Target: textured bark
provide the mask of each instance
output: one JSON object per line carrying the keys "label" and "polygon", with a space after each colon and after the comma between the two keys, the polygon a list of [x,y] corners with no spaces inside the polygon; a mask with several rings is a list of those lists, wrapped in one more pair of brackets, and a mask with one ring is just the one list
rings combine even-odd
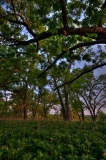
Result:
{"label": "textured bark", "polygon": [[[65,28],[57,29],[57,33],[53,33],[46,31],[48,32],[44,32],[40,34],[33,36],[35,37],[27,41],[22,40],[24,41],[18,40],[16,39],[11,37],[9,38],[4,35],[1,35],[0,33],[0,36],[7,40],[8,41],[13,42],[14,45],[21,45],[25,46],[31,43],[33,43],[37,42],[41,40],[43,40],[56,35],[61,35],[59,34],[67,36],[72,35],[76,35],[87,36],[87,33],[94,33],[98,34],[102,33],[106,35],[106,28],[100,27],[89,27],[77,28],[67,27],[69,28]],[[22,23],[21,21],[20,23],[16,21],[10,20],[7,19],[7,20],[12,22],[18,24]],[[21,24],[23,25],[25,23]]]}

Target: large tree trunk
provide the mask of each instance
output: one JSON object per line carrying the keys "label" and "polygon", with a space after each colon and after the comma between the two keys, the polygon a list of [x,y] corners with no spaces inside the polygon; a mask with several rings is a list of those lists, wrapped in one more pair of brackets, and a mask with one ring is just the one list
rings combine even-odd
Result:
{"label": "large tree trunk", "polygon": [[94,111],[92,117],[93,122],[96,122],[97,116]]}

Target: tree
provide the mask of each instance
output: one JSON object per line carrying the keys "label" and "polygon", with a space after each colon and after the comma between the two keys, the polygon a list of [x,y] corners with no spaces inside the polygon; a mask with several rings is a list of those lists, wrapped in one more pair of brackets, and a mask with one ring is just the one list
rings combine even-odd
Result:
{"label": "tree", "polygon": [[40,101],[42,109],[42,115],[44,116],[41,116],[45,119],[47,119],[47,115],[52,107],[53,107],[53,105],[57,104],[58,100],[55,93],[49,91],[48,89],[44,88],[41,90],[41,101]]}
{"label": "tree", "polygon": [[[46,71],[52,67],[56,62],[59,59],[64,55],[72,53],[69,53],[80,48],[92,45],[99,44],[106,44],[105,36],[106,32],[105,25],[105,18],[106,14],[105,9],[106,7],[105,2],[97,0],[96,2],[85,0],[87,1],[79,2],[78,0],[72,1],[68,1],[62,0],[45,2],[41,0],[38,1],[28,0],[21,1],[17,0],[16,2],[12,0],[7,0],[1,7],[0,19],[1,29],[0,35],[1,37],[1,45],[12,45],[18,47],[19,49],[23,46],[27,46],[30,44],[36,44],[35,51],[39,50],[42,54],[42,44],[44,44],[47,39],[51,39],[53,36],[52,46],[52,50],[59,37],[64,38],[64,43],[66,47],[61,49],[57,56],[56,55],[55,61],[46,68]],[[70,41],[70,47],[66,45],[68,40]],[[106,63],[104,63],[99,66],[97,64],[96,68],[101,66],[106,65]]]}
{"label": "tree", "polygon": [[[59,64],[56,66],[50,71],[51,73],[49,74],[50,78],[50,82],[48,83],[52,86],[51,87],[53,91],[56,87],[56,90],[55,91],[59,99],[61,107],[61,110],[63,117],[64,120],[69,121],[71,120],[70,111],[69,96],[69,87],[66,85],[62,86],[64,87],[58,88],[57,87],[58,85],[62,83],[65,83],[67,79],[68,75],[70,78],[70,68],[69,65],[71,64],[64,61],[61,61],[60,64]],[[64,71],[61,70],[65,67]]]}
{"label": "tree", "polygon": [[[80,79],[73,83],[73,86],[71,86],[73,91],[75,95],[79,97],[79,98],[82,102],[86,109],[89,110],[90,113],[93,121],[96,121],[97,117],[97,116],[99,112],[102,108],[106,107],[106,83],[105,81],[106,75],[102,75],[98,77],[93,77],[93,75],[88,75],[88,78],[86,75],[86,77],[84,76]],[[83,83],[81,82],[82,80],[83,82]]]}
{"label": "tree", "polygon": [[[2,90],[8,90],[10,91],[12,95],[11,98],[17,95],[18,99],[19,97],[19,102],[21,98],[21,100],[23,105],[24,117],[24,119],[28,119],[27,118],[28,101],[28,94],[29,88],[33,88],[33,86],[36,86],[36,79],[38,70],[37,68],[37,64],[34,63],[38,60],[36,60],[37,54],[35,54],[31,55],[33,53],[33,49],[34,45],[33,46],[29,46],[25,48],[23,47],[20,52],[20,55],[17,55],[17,53],[14,53],[13,58],[12,56],[13,64],[16,62],[17,62],[17,66],[10,77],[9,76],[9,81],[8,83],[4,83],[2,87]],[[29,49],[30,50],[30,56],[29,53]],[[6,62],[8,63],[8,59]],[[5,68],[3,68],[4,70],[5,72]],[[17,110],[16,107],[15,110]],[[11,65],[12,67],[12,62]],[[35,72],[36,70],[36,74]],[[2,75],[1,77],[3,77]]]}
{"label": "tree", "polygon": [[[13,82],[11,76],[13,75],[14,78],[17,83],[12,83],[15,87],[23,83],[23,84],[28,83],[27,92],[29,89],[29,85],[36,86],[35,81],[43,81],[50,76],[54,83],[59,97],[62,108],[62,111],[64,119],[70,120],[70,116],[69,93],[69,89],[68,84],[70,84],[84,74],[93,70],[99,67],[106,65],[106,60],[105,62],[106,55],[100,47],[99,61],[98,58],[92,59],[93,52],[89,54],[89,49],[93,45],[106,44],[105,34],[106,35],[105,21],[106,11],[105,13],[106,6],[106,2],[100,1],[93,2],[89,0],[82,1],[76,0],[69,1],[61,0],[55,1],[57,0],[49,1],[37,0],[36,2],[33,0],[27,0],[19,1],[8,0],[1,5],[0,10],[0,36],[1,42],[0,42],[2,51],[5,47],[8,52],[5,52],[5,56],[9,56],[11,57],[14,53],[14,59],[17,60],[19,68],[24,67],[21,73],[16,71],[16,66],[11,63],[10,64],[9,76],[8,73],[5,81],[1,81],[2,88],[9,83]],[[76,73],[72,80],[70,74],[71,65],[77,60],[86,60],[90,63],[83,70],[81,73],[76,75]],[[59,75],[55,74],[55,69],[60,73]],[[23,96],[22,91],[24,86],[21,85],[21,93]],[[6,65],[3,67],[6,72]],[[21,62],[19,67],[19,58]],[[24,91],[24,100],[26,96]],[[95,56],[98,57],[98,52]],[[0,76],[3,80],[3,75]],[[6,62],[8,65],[8,58]],[[39,82],[38,86],[41,84]],[[84,51],[88,51],[88,53]],[[58,88],[61,87],[62,89]]]}
{"label": "tree", "polygon": [[84,113],[85,107],[82,101],[81,101],[79,96],[77,96],[79,95],[73,92],[71,93],[73,94],[69,94],[70,102],[71,106],[71,110],[73,113],[73,111],[77,114],[80,121],[85,121],[85,118]]}
{"label": "tree", "polygon": [[101,121],[106,121],[106,114],[102,111],[101,110],[98,114],[98,120]]}
{"label": "tree", "polygon": [[17,69],[18,64],[19,60],[20,59],[16,58],[18,56],[16,55],[20,53],[18,52],[17,52],[16,48],[10,47],[11,48],[0,46],[0,72],[1,70],[0,75],[0,89],[2,89],[5,85],[13,82],[14,81],[12,77],[14,73]]}

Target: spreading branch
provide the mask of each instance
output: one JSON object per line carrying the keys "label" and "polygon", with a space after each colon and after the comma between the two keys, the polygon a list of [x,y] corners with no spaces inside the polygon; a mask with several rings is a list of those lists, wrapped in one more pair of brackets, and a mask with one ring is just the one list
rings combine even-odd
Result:
{"label": "spreading branch", "polygon": [[[101,34],[106,34],[106,28],[100,27],[91,27],[75,28],[70,27],[64,28],[62,28],[58,29],[57,27],[57,31],[56,33],[52,33],[48,31],[40,33],[41,34],[36,34],[31,28],[26,20],[24,20],[21,14],[16,15],[20,17],[22,21],[18,20],[15,20],[8,18],[9,16],[8,17],[1,14],[0,13],[0,18],[5,20],[6,18],[6,20],[15,24],[19,24],[26,27],[27,31],[33,36],[33,39],[29,39],[28,41],[24,40],[20,40],[20,41],[16,39],[15,38],[14,45],[28,45],[30,43],[35,43],[41,40],[43,40],[51,37],[57,35],[63,35],[67,36],[72,35],[76,35],[87,36],[88,33],[94,33],[98,34],[103,33]],[[8,41],[11,41],[11,37],[6,37],[5,35],[5,39]],[[1,34],[0,36],[2,37],[3,35]]]}
{"label": "spreading branch", "polygon": [[58,88],[60,88],[67,84],[70,85],[76,80],[85,74],[90,72],[98,68],[102,67],[106,65],[106,63],[103,63],[96,66],[93,66],[89,69],[84,71],[77,76],[73,79],[67,82],[62,84],[62,85],[59,86],[54,89],[55,90]]}
{"label": "spreading branch", "polygon": [[[76,49],[81,47],[93,45],[98,44],[106,44],[106,39],[101,40],[95,41],[94,41],[82,43],[80,43],[70,48],[69,47],[69,52],[71,52]],[[68,52],[65,51],[61,51],[63,52],[59,54],[51,65],[50,65],[42,72],[40,76],[41,76],[55,65],[58,60],[65,54]]]}

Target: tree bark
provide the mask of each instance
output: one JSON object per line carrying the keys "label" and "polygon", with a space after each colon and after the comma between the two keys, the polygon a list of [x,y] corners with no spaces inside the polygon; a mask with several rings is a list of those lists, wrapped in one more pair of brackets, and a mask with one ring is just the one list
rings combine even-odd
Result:
{"label": "tree bark", "polygon": [[46,119],[47,119],[47,110],[45,102],[44,103],[44,111],[43,118]]}
{"label": "tree bark", "polygon": [[82,107],[81,109],[82,119],[82,121],[85,121],[84,111]]}
{"label": "tree bark", "polygon": [[[65,121],[66,119],[65,107],[63,101],[63,100],[61,96],[60,90],[58,88],[56,89],[58,94],[61,105],[63,118]],[[57,87],[57,83],[55,77],[53,77],[55,86]]]}
{"label": "tree bark", "polygon": [[5,116],[7,120],[8,114],[8,110],[7,101],[7,97],[6,90],[4,91],[5,93],[4,92],[5,96],[5,104],[4,102],[5,106]]}
{"label": "tree bark", "polygon": [[65,98],[65,102],[66,116],[66,121],[70,121],[71,119],[70,110],[69,103],[69,99],[68,94],[67,85],[64,86]]}
{"label": "tree bark", "polygon": [[24,120],[28,119],[27,118],[27,105],[25,101],[23,101],[23,105],[24,113]]}

